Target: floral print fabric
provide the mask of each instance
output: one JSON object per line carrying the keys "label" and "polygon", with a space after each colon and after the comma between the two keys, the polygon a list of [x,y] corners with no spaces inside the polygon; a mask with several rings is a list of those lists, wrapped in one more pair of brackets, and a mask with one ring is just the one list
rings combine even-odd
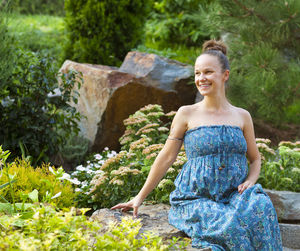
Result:
{"label": "floral print fabric", "polygon": [[192,238],[192,246],[197,248],[210,247],[215,251],[228,250],[232,251],[273,250],[278,251],[282,250],[280,231],[275,210],[269,197],[263,190],[260,184],[256,184],[252,187],[247,189],[240,195],[237,190],[238,185],[244,182],[247,176],[248,166],[246,155],[247,145],[241,128],[237,126],[225,125],[213,125],[209,126],[200,126],[187,131],[184,138],[185,151],[188,159],[175,181],[175,189],[170,195],[171,208],[169,214],[169,223],[185,233]]}

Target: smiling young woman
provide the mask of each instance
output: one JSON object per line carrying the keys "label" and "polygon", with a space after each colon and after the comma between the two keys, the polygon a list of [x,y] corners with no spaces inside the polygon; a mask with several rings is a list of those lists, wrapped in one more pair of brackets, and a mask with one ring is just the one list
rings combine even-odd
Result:
{"label": "smiling young woman", "polygon": [[205,97],[202,101],[193,105],[184,106],[179,109],[174,118],[172,123],[169,137],[154,163],[143,187],[134,199],[126,203],[120,203],[111,209],[133,210],[133,215],[137,216],[138,208],[146,197],[155,187],[175,160],[183,142],[188,159],[175,181],[175,189],[170,195],[171,208],[169,214],[169,223],[185,233],[192,238],[192,246],[197,248],[210,247],[215,251],[226,250],[272,250],[281,251],[282,247],[279,227],[275,210],[269,197],[263,190],[260,184],[255,184],[259,176],[261,163],[260,156],[256,145],[253,125],[250,113],[241,108],[233,106],[226,98],[225,85],[229,78],[230,69],[226,54],[227,48],[222,42],[211,40],[203,44],[203,52],[197,59],[195,63],[195,83],[199,91]]}

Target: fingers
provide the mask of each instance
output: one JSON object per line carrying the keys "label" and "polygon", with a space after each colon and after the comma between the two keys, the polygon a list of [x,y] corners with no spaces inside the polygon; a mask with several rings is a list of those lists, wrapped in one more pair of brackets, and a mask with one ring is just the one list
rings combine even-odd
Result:
{"label": "fingers", "polygon": [[133,217],[135,217],[135,219],[138,215],[138,207],[134,207],[133,210],[134,210],[133,213]]}
{"label": "fingers", "polygon": [[130,205],[131,204],[125,203],[120,203],[116,205],[110,208],[112,209],[110,210],[121,209],[122,212],[129,211],[127,210],[133,209],[133,216],[136,217],[138,216],[138,207]]}
{"label": "fingers", "polygon": [[254,185],[250,182],[247,181],[243,183],[238,186],[238,192],[241,194],[248,188],[252,187]]}
{"label": "fingers", "polygon": [[123,203],[121,203],[116,205],[112,207],[111,206],[111,210],[120,209],[120,208],[124,208],[125,204]]}

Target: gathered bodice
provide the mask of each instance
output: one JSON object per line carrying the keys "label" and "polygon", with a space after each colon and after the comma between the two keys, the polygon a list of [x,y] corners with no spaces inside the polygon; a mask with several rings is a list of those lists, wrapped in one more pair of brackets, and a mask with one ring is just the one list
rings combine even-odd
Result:
{"label": "gathered bodice", "polygon": [[184,145],[186,153],[188,159],[208,155],[227,154],[245,154],[247,150],[247,145],[241,128],[237,126],[227,125],[211,125],[207,126],[199,126],[189,130],[185,134],[184,141]]}

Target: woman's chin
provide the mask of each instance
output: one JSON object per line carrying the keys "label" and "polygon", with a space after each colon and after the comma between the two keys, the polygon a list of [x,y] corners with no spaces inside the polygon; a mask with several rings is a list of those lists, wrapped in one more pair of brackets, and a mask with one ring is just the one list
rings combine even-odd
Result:
{"label": "woman's chin", "polygon": [[199,89],[201,90],[198,89],[201,95],[204,96],[208,96],[212,93],[211,92],[210,90],[203,90]]}

